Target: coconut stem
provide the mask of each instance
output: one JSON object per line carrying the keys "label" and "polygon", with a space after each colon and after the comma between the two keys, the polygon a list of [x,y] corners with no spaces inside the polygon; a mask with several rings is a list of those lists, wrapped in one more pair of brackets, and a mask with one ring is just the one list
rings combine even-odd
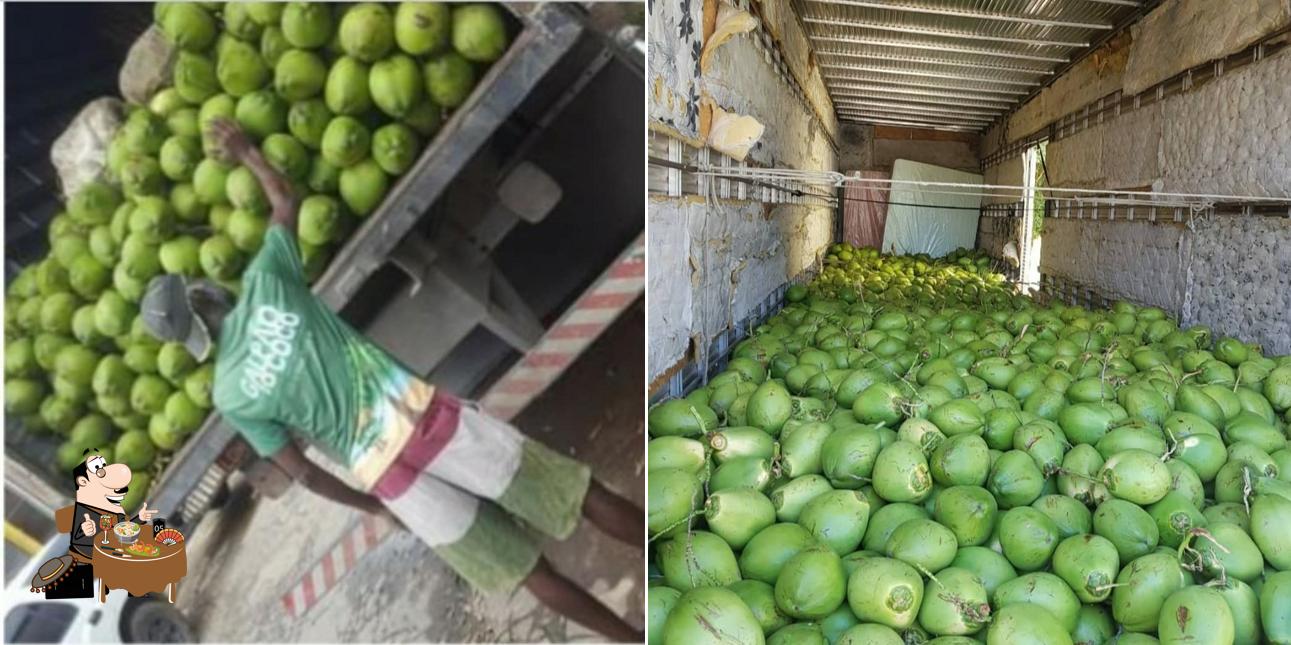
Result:
{"label": "coconut stem", "polygon": [[1102,480],[1084,474],[1060,467],[1055,469],[1053,474],[1064,475],[1081,479],[1097,484],[1105,484]]}
{"label": "coconut stem", "polygon": [[1031,324],[1032,323],[1026,323],[1023,327],[1016,338],[1012,342],[1000,350],[1000,357],[1005,358],[1011,355],[1013,350],[1021,341],[1027,332]]}
{"label": "coconut stem", "polygon": [[1170,430],[1167,427],[1164,431],[1169,441],[1169,442],[1166,452],[1162,455],[1161,460],[1164,463],[1170,459],[1178,448],[1178,441]]}
{"label": "coconut stem", "polygon": [[707,427],[702,417],[693,405],[688,405],[688,409],[690,413],[700,425],[701,435],[707,435],[708,433]]}
{"label": "coconut stem", "polygon": [[1219,569],[1219,576],[1205,583],[1205,586],[1228,588],[1229,584],[1227,577],[1226,569],[1220,561],[1212,556],[1212,564]]}
{"label": "coconut stem", "polygon": [[1244,467],[1242,468],[1243,488],[1243,493],[1242,498],[1244,506],[1248,516],[1250,515],[1250,500],[1253,490],[1252,484],[1250,478],[1250,470]]}
{"label": "coconut stem", "polygon": [[695,509],[683,518],[666,527],[654,536],[649,538],[648,543],[652,543],[658,538],[665,535],[675,528],[694,519],[703,513],[703,509]]}
{"label": "coconut stem", "polygon": [[924,575],[933,581],[940,587],[944,590],[945,586],[939,581],[934,574],[921,565],[917,563],[910,563]]}
{"label": "coconut stem", "polygon": [[1190,533],[1208,540],[1216,546],[1220,550],[1226,554],[1231,554],[1231,551],[1221,543],[1220,544],[1206,528],[1198,527],[1191,529]]}
{"label": "coconut stem", "polygon": [[1100,403],[1105,401],[1106,397],[1103,389],[1101,386],[1106,383],[1106,373],[1112,353],[1116,347],[1116,343],[1112,342],[1103,355],[1102,366],[1100,374]]}
{"label": "coconut stem", "polygon": [[[1203,552],[1191,546],[1194,537],[1200,537],[1208,540],[1225,553],[1232,553],[1229,549],[1220,543],[1204,528],[1199,527],[1188,530],[1178,550],[1178,557],[1183,568],[1198,572],[1204,570],[1204,562],[1205,558]],[[1218,564],[1217,560],[1210,553],[1213,564]]]}
{"label": "coconut stem", "polygon": [[962,598],[958,594],[948,593],[940,593],[938,597],[954,606],[960,614],[961,618],[967,623],[985,624],[991,620],[989,604],[975,604]]}

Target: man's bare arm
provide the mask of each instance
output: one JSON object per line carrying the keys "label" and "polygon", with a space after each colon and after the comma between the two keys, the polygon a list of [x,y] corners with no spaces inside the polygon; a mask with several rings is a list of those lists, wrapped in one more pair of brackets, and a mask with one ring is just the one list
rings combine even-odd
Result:
{"label": "man's bare arm", "polygon": [[309,461],[294,442],[289,442],[284,448],[273,455],[273,461],[288,474],[315,494],[369,513],[378,513],[384,511],[384,505],[375,497],[354,489],[341,480]]}
{"label": "man's bare arm", "polygon": [[208,133],[214,139],[216,146],[227,160],[245,165],[257,178],[271,206],[270,221],[283,226],[295,236],[298,206],[298,201],[290,181],[269,164],[261,152],[240,129],[236,124],[227,119],[215,119],[208,127]]}

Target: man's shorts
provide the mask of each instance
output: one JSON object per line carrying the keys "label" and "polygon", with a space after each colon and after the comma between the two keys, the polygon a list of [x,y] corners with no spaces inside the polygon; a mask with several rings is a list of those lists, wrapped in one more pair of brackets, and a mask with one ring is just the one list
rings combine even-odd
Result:
{"label": "man's shorts", "polygon": [[555,452],[525,436],[509,424],[479,411],[474,405],[438,391],[394,464],[381,476],[372,492],[406,525],[458,573],[480,591],[512,591],[529,575],[541,554],[542,535],[564,540],[576,529],[590,479],[590,469],[584,464]]}

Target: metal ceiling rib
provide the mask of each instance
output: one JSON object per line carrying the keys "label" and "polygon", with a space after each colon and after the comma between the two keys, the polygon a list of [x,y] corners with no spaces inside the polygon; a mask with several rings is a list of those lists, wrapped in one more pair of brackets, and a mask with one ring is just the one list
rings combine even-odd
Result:
{"label": "metal ceiling rib", "polygon": [[921,120],[971,123],[990,122],[993,117],[984,115],[958,114],[951,114],[911,109],[902,107],[851,105],[841,105],[837,107],[839,113],[850,114],[881,114],[888,118],[916,118]]}
{"label": "metal ceiling rib", "polygon": [[827,69],[822,73],[827,85],[843,88],[862,89],[871,86],[880,86],[893,91],[908,89],[926,90],[941,93],[948,92],[963,96],[973,96],[983,100],[1005,97],[1009,104],[1017,101],[1013,97],[1025,95],[1029,92],[1024,88],[988,87],[984,84],[966,85],[940,79],[903,77],[899,75],[857,73],[854,69],[833,71]]}
{"label": "metal ceiling rib", "polygon": [[950,119],[930,115],[901,113],[884,111],[849,110],[851,111],[840,111],[840,116],[846,117],[903,120],[931,123],[944,126],[963,127],[981,127],[989,121],[983,120],[959,119]]}
{"label": "metal ceiling rib", "polygon": [[1029,88],[1042,84],[1033,77],[1022,78],[1014,74],[995,70],[966,70],[928,61],[914,59],[907,61],[856,61],[831,59],[818,62],[821,67],[828,70],[868,72],[920,79],[938,79],[956,82],[983,83],[1022,88]]}
{"label": "metal ceiling rib", "polygon": [[[1036,17],[1023,13],[1004,13],[970,7],[947,6],[935,4],[917,4],[900,5],[899,11],[925,15],[946,16],[1013,23],[1046,27],[1068,27],[1084,29],[1111,29],[1112,25],[1106,22],[1090,20],[1082,21],[1066,19]],[[811,0],[819,3],[884,10],[892,10],[892,4],[878,0]]]}
{"label": "metal ceiling rib", "polygon": [[856,48],[843,47],[835,45],[817,50],[817,55],[871,61],[892,61],[915,62],[928,65],[1007,72],[1009,76],[1017,76],[1021,77],[1051,75],[1053,70],[1032,66],[1022,66],[994,61],[983,61],[974,55],[965,54],[957,57],[949,57],[921,54],[900,53],[896,48],[866,47],[858,52]]}
{"label": "metal ceiling rib", "polygon": [[894,39],[878,36],[817,34],[813,39],[819,42],[836,42],[870,46],[886,50],[903,50],[930,51],[943,53],[947,52],[982,57],[1047,62],[1066,63],[1069,59],[1062,57],[1028,54],[1001,48],[977,47],[957,45],[945,40],[938,42],[932,39]]}
{"label": "metal ceiling rib", "polygon": [[1069,63],[1085,49],[1143,11],[1144,0],[791,0],[805,27],[840,118],[870,122],[907,123],[940,129],[980,129],[1051,79],[1057,69]]}
{"label": "metal ceiling rib", "polygon": [[887,119],[879,117],[870,116],[839,114],[840,121],[871,124],[942,130],[965,132],[974,132],[979,131],[981,127],[971,126],[961,126],[942,123],[933,123],[911,119]]}
{"label": "metal ceiling rib", "polygon": [[928,112],[952,115],[998,116],[1005,108],[989,108],[956,106],[936,103],[881,101],[870,98],[857,98],[846,95],[839,95],[834,103],[841,109],[847,106],[861,106],[875,108],[885,107],[892,108],[897,108],[914,112]]}
{"label": "metal ceiling rib", "polygon": [[915,90],[905,93],[896,88],[883,88],[875,86],[866,86],[860,89],[843,86],[836,86],[832,94],[835,101],[849,99],[887,100],[896,103],[906,102],[929,103],[945,106],[986,109],[1001,113],[1008,110],[1011,101],[986,97],[966,97],[949,93]]}

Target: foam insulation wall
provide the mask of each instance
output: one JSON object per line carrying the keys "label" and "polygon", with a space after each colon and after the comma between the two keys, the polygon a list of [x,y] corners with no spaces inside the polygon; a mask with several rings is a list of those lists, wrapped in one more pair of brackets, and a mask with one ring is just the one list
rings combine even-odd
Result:
{"label": "foam insulation wall", "polygon": [[1120,88],[1130,45],[1129,40],[1123,36],[1113,39],[1077,63],[1010,116],[1007,122],[1007,137],[1012,140],[1035,133],[1074,109],[1094,101],[1115,91]]}
{"label": "foam insulation wall", "polygon": [[1007,120],[997,120],[985,131],[980,140],[980,154],[983,159],[997,151],[1005,144]]}
{"label": "foam insulation wall", "polygon": [[674,199],[662,199],[651,197],[647,211],[648,223],[647,248],[647,295],[648,363],[651,379],[664,371],[685,355],[695,326],[694,288],[691,283],[692,270],[690,264],[689,218],[691,205]]}
{"label": "foam insulation wall", "polygon": [[[1286,51],[1232,71],[1155,105],[1114,116],[1047,145],[1049,181],[1054,186],[1119,189],[1150,188],[1157,191],[1291,197],[1291,60]],[[1283,218],[1218,216],[1189,227],[1143,222],[1045,219],[1041,272],[1095,288],[1105,295],[1158,305],[1179,316],[1184,324],[1208,324],[1218,332],[1263,343],[1270,352],[1291,353],[1291,220]],[[1286,1],[1247,0],[1228,4],[1173,0],[1156,11],[1192,12],[1195,26],[1157,16],[1136,27],[1121,82],[1140,90],[1208,59],[1196,59],[1195,51],[1214,56],[1241,50],[1268,32],[1270,24],[1287,24]],[[1010,119],[1007,128],[995,127],[984,136],[984,155],[1082,106],[1080,100],[1064,105],[1029,104]],[[987,183],[1020,184],[1022,157],[1017,155],[985,171]],[[1104,81],[1110,77],[1079,65],[1052,87],[1069,82],[1095,84],[1094,99],[1110,91]],[[992,252],[1000,231],[984,217],[978,244]],[[1197,17],[1221,6],[1233,10],[1212,27]],[[1180,56],[1161,56],[1162,51],[1180,51]]]}
{"label": "foam insulation wall", "polygon": [[1204,224],[1192,241],[1191,260],[1185,271],[1191,281],[1182,313],[1183,324],[1206,324],[1218,332],[1262,344],[1267,352],[1291,355],[1291,219],[1262,217],[1219,217]]}
{"label": "foam insulation wall", "polygon": [[1188,241],[1177,226],[1144,222],[1112,221],[1091,222],[1084,220],[1046,218],[1042,235],[1043,247],[1040,262],[1041,273],[1065,279],[1096,288],[1108,297],[1128,299],[1135,302],[1154,304],[1177,314],[1182,306],[1187,280],[1182,269],[1188,256]]}
{"label": "foam insulation wall", "polygon": [[[1022,186],[1024,179],[1024,169],[1023,157],[1019,156],[1005,160],[1000,163],[985,169],[983,183],[991,185]],[[987,204],[1007,203],[1016,202],[1020,198],[1010,195],[1017,195],[1016,191],[986,189],[989,194],[983,198],[983,202]]]}
{"label": "foam insulation wall", "polygon": [[1291,4],[1285,0],[1172,0],[1164,3],[1131,29],[1135,45],[1128,59],[1123,87],[1127,94],[1135,94],[1190,68],[1240,51],[1249,44],[1291,25]]}
{"label": "foam insulation wall", "polygon": [[652,198],[650,203],[649,268],[649,362],[652,379],[685,356],[693,337],[701,335],[711,338],[740,321],[775,289],[814,264],[833,237],[832,213],[827,209],[790,205],[773,206],[744,201],[724,200],[717,209],[702,202]]}
{"label": "foam insulation wall", "polygon": [[1045,150],[1049,184],[1057,187],[1080,188],[1116,187],[1125,189],[1148,187],[1160,182],[1163,147],[1162,133],[1165,121],[1161,117],[1162,109],[1160,105],[1154,105],[1108,120],[1104,123],[1050,143]]}
{"label": "foam insulation wall", "polygon": [[772,65],[768,64],[749,37],[737,37],[717,50],[711,60],[709,69],[702,79],[703,89],[720,105],[729,111],[751,116],[768,127],[762,138],[749,154],[749,160],[763,166],[813,169],[834,168],[833,135],[810,107],[803,104]]}
{"label": "foam insulation wall", "polygon": [[1052,186],[1126,188],[1152,186],[1163,191],[1286,197],[1291,195],[1291,82],[1291,53],[1283,52],[1267,60],[1238,69],[1186,93],[1171,97],[1162,103],[1133,111],[1049,144],[1047,158]]}
{"label": "foam insulation wall", "polygon": [[[1221,333],[1260,343],[1271,353],[1291,354],[1291,221],[1285,218],[1219,216],[1196,223],[1194,232],[1182,226],[1122,221],[1085,221],[1050,218],[1045,220],[1041,272],[1095,287],[1105,295],[1160,306],[1180,318],[1183,325],[1204,324]],[[987,222],[1014,221],[1001,218],[983,218],[978,246],[992,252],[995,238],[985,229]]]}
{"label": "foam insulation wall", "polygon": [[1168,0],[1132,28],[1129,34],[1119,35],[1073,66],[1008,117],[1003,128],[993,127],[984,138],[983,155],[989,154],[1002,143],[1034,134],[1060,118],[1119,90],[1128,95],[1136,94],[1187,69],[1225,55],[1237,52],[1266,36],[1291,26],[1291,0]]}
{"label": "foam insulation wall", "polygon": [[1196,90],[1171,99],[1163,105],[1162,178],[1165,190],[1281,197],[1291,197],[1291,51],[1285,50],[1270,59],[1244,67]]}
{"label": "foam insulation wall", "polygon": [[754,7],[761,18],[765,27],[775,42],[791,73],[807,98],[807,102],[829,132],[836,133],[839,126],[836,114],[819,66],[815,64],[809,39],[789,1],[785,0],[758,1]]}
{"label": "foam insulation wall", "polygon": [[[652,194],[648,210],[649,369],[652,381],[691,356],[688,352],[743,318],[775,289],[816,264],[834,235],[833,208],[796,205],[769,205],[751,200],[722,200],[721,207],[711,207],[697,196],[670,197]],[[651,60],[651,120],[693,137],[677,125],[677,112],[652,105],[656,100],[684,93],[689,88],[712,97],[724,109],[755,118],[767,127],[759,143],[748,153],[752,165],[833,171],[837,166],[834,144],[839,134],[823,83],[811,64],[807,39],[785,3],[762,3],[756,7],[797,83],[803,87],[804,101],[755,42],[753,33],[737,36],[712,52],[702,76],[691,79],[664,69],[670,62]],[[674,52],[689,45],[675,43],[686,20],[703,20],[694,7],[702,0],[653,3],[651,22],[674,27],[650,30],[650,51]],[[678,56],[683,65],[689,56]]]}
{"label": "foam insulation wall", "polygon": [[[987,185],[998,184],[998,182],[1000,167],[997,165],[984,168],[983,171],[983,184]],[[996,200],[990,197],[983,196],[983,204],[990,204],[995,202]]]}

